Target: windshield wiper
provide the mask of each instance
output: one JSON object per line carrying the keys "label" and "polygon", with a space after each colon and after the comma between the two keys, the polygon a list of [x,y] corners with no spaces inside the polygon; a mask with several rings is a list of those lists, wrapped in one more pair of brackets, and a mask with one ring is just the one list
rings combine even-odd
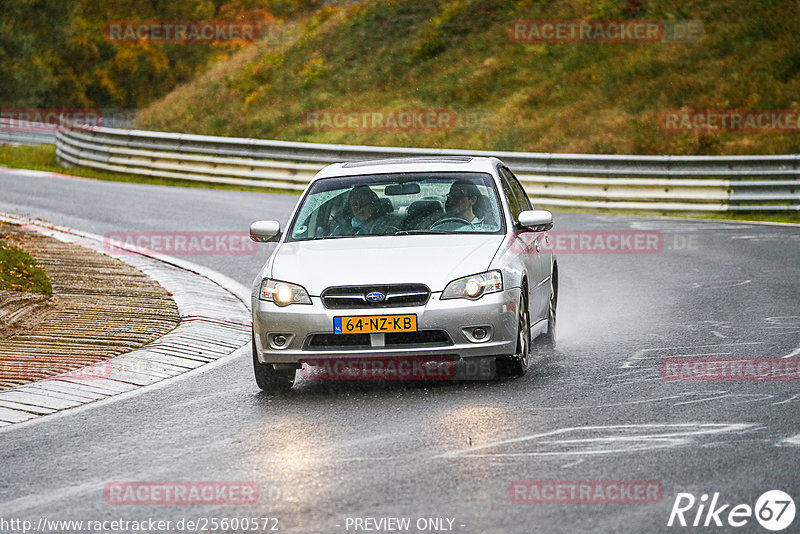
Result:
{"label": "windshield wiper", "polygon": [[349,237],[351,236],[344,235],[340,236],[338,235],[334,235],[332,236],[317,236],[309,238],[299,239],[296,240],[299,241],[312,241],[330,239],[335,239],[345,237]]}
{"label": "windshield wiper", "polygon": [[450,232],[431,230],[402,230],[395,233],[394,235],[424,235],[443,234],[451,233]]}

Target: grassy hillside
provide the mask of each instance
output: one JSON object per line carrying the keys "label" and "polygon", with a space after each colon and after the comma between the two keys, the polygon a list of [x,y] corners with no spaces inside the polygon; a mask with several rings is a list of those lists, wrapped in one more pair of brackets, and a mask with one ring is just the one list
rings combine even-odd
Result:
{"label": "grassy hillside", "polygon": [[[248,46],[138,114],[137,126],[148,129],[314,142],[531,151],[657,154],[775,154],[800,152],[800,133],[667,133],[660,126],[661,111],[679,109],[800,110],[800,10],[796,0],[727,1],[723,0],[604,0],[518,1],[480,0],[374,0],[335,4],[317,11],[301,28],[296,40],[280,48],[265,43]],[[508,38],[509,22],[520,19],[639,20],[701,20],[706,36],[693,43],[517,43]],[[460,119],[467,115],[472,123],[444,131],[381,131],[353,128],[333,131],[309,127],[304,118],[307,111],[322,109],[410,109],[452,109]]]}
{"label": "grassy hillside", "polygon": [[107,111],[140,107],[167,93],[179,83],[189,80],[202,71],[212,58],[235,52],[243,44],[236,41],[198,45],[133,42],[120,42],[107,38],[103,28],[112,21],[138,21],[157,20],[176,21],[213,19],[270,21],[274,18],[269,10],[276,0],[258,0],[259,9],[245,5],[239,0],[3,0],[0,21],[0,71],[4,80],[0,84],[0,108],[4,111],[17,108],[103,108]]}

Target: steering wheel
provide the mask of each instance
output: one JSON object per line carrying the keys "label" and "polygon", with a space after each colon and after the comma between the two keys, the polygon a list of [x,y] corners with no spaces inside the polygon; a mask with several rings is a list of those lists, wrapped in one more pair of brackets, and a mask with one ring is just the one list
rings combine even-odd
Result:
{"label": "steering wheel", "polygon": [[463,225],[467,225],[471,228],[474,228],[474,225],[469,221],[463,218],[457,217],[446,217],[435,222],[429,229],[433,229],[439,226],[443,225],[447,223],[456,222],[460,223]]}

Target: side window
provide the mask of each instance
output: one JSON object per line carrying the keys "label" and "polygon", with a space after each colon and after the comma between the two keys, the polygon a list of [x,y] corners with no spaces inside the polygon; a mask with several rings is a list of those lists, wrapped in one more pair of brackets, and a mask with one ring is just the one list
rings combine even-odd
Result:
{"label": "side window", "polygon": [[509,176],[509,180],[512,188],[522,211],[529,210],[533,209],[530,201],[522,186],[518,180],[509,169],[504,169]]}
{"label": "side window", "polygon": [[504,196],[507,198],[512,218],[515,222],[518,218],[518,214],[526,209],[524,204],[520,205],[519,199],[518,195],[513,186],[513,184],[517,180],[503,166],[498,168],[500,174]]}

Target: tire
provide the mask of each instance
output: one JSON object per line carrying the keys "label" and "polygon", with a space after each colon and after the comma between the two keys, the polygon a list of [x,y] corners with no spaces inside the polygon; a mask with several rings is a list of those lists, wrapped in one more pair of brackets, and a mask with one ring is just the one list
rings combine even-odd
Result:
{"label": "tire", "polygon": [[554,285],[552,289],[549,301],[548,318],[548,330],[546,334],[542,336],[543,344],[546,348],[552,349],[556,349],[557,323],[557,286]]}
{"label": "tire", "polygon": [[524,295],[519,304],[518,317],[517,345],[515,354],[508,356],[502,356],[497,358],[496,363],[496,374],[498,378],[521,376],[525,375],[529,364],[531,344],[529,321],[529,312]]}
{"label": "tire", "polygon": [[251,341],[252,345],[253,364],[256,383],[261,390],[268,393],[275,393],[286,392],[290,390],[294,384],[296,369],[286,370],[275,370],[271,364],[261,363],[258,359],[254,336]]}

